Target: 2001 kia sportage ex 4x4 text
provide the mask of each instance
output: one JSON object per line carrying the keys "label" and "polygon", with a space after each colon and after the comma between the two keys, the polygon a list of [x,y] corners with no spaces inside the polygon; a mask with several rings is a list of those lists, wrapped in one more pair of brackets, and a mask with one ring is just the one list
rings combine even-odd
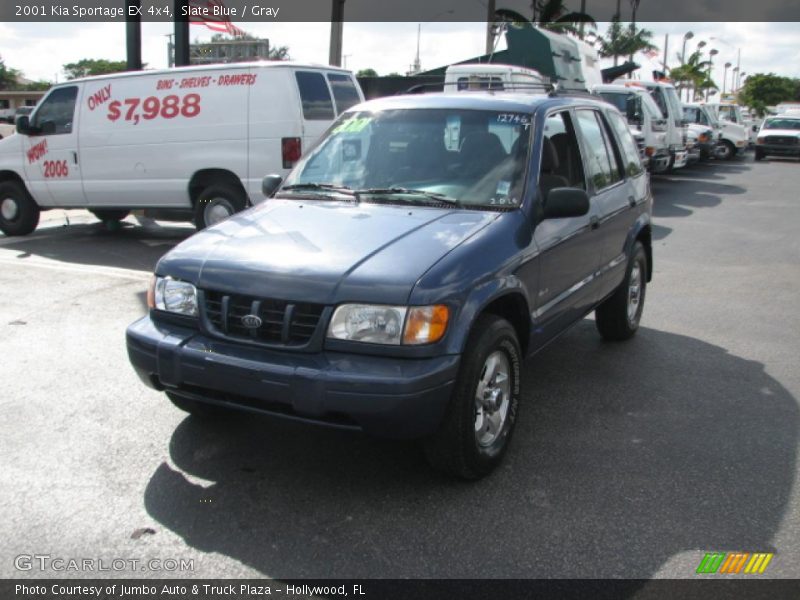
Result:
{"label": "2001 kia sportage ex 4x4 text", "polygon": [[364,103],[343,114],[281,185],[279,176],[264,178],[269,200],[184,241],[159,261],[148,297],[150,313],[127,329],[129,358],[145,383],[166,393],[177,406],[194,414],[209,415],[221,409],[238,408],[362,430],[380,436],[423,439],[431,464],[466,478],[481,477],[497,465],[505,452],[518,415],[521,361],[595,308],[598,331],[607,339],[629,339],[637,330],[651,273],[651,192],[636,146],[621,115],[610,105],[587,98],[479,93],[395,97]]}

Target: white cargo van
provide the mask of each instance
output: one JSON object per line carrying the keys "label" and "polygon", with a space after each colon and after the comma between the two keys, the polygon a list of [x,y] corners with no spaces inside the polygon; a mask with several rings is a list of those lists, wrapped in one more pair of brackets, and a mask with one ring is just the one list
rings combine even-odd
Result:
{"label": "white cargo van", "polygon": [[24,235],[36,229],[41,208],[87,208],[102,220],[123,218],[132,209],[147,209],[154,215],[193,218],[200,229],[261,200],[261,180],[266,173],[287,174],[304,149],[316,141],[340,113],[364,98],[351,72],[334,67],[286,62],[258,62],[134,72],[75,80],[53,87],[29,117],[20,117],[16,134],[0,141],[0,229],[7,235]]}

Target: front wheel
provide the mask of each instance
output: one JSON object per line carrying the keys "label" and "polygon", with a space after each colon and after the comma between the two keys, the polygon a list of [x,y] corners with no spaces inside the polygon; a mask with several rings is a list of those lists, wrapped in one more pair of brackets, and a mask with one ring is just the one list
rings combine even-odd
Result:
{"label": "front wheel", "polygon": [[509,322],[500,317],[486,314],[477,320],[467,342],[457,380],[440,430],[425,442],[425,451],[430,464],[438,469],[465,479],[477,479],[490,473],[501,461],[507,449],[517,418],[519,399],[521,352],[516,332]]}
{"label": "front wheel", "polygon": [[15,181],[0,182],[0,229],[6,236],[22,236],[33,232],[38,224],[41,210],[22,184]]}
{"label": "front wheel", "polygon": [[766,156],[763,150],[763,149],[756,147],[754,153],[754,157],[755,161],[761,161]]}
{"label": "front wheel", "polygon": [[246,205],[246,199],[243,192],[227,185],[211,185],[203,190],[198,196],[195,206],[195,224],[198,230],[212,226],[226,219],[232,215],[244,209]]}
{"label": "front wheel", "polygon": [[723,160],[731,160],[735,157],[736,153],[736,148],[733,143],[728,140],[723,140],[718,146],[716,155],[718,159]]}
{"label": "front wheel", "polygon": [[624,280],[612,295],[596,308],[595,315],[595,320],[598,331],[604,339],[618,341],[629,339],[637,332],[644,306],[645,295],[647,280],[647,258],[644,248],[638,240],[634,245],[628,264]]}

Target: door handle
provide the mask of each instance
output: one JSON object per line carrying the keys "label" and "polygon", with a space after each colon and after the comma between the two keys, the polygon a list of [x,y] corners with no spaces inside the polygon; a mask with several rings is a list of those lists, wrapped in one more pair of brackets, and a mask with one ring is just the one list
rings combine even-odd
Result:
{"label": "door handle", "polygon": [[595,215],[594,215],[590,217],[590,225],[592,230],[596,230],[599,226],[599,218]]}
{"label": "door handle", "polygon": [[73,151],[72,154],[73,162],[76,166],[78,163],[78,156],[76,151]]}
{"label": "door handle", "polygon": [[628,202],[631,208],[635,207],[637,203],[635,198],[634,196],[630,196],[628,199]]}

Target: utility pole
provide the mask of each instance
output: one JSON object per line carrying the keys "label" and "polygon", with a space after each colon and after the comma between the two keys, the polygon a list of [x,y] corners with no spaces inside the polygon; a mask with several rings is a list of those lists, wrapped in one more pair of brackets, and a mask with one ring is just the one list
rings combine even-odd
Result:
{"label": "utility pole", "polygon": [[668,58],[669,36],[669,34],[665,34],[664,48],[663,63],[663,72],[666,77],[668,70],[668,63],[667,65]]}
{"label": "utility pole", "polygon": [[345,0],[332,0],[331,31],[330,37],[329,64],[335,66],[341,66],[342,62],[343,29],[344,11],[344,4]]}
{"label": "utility pole", "polygon": [[188,0],[174,0],[174,25],[175,45],[174,60],[175,66],[187,66],[191,64],[190,53],[190,49],[189,20],[188,16],[183,16],[186,8],[188,8]]}
{"label": "utility pole", "polygon": [[496,0],[488,0],[487,4],[486,43],[486,54],[492,54],[494,47],[494,26],[496,6]]}

